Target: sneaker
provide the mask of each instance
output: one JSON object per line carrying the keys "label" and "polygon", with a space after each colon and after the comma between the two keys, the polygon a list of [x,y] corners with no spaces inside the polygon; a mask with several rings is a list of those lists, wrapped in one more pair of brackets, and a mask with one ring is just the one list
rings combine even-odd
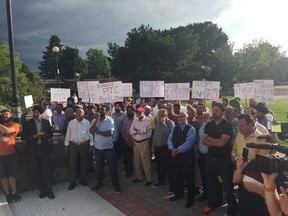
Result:
{"label": "sneaker", "polygon": [[71,182],[68,188],[68,190],[73,190],[75,188],[76,184]]}
{"label": "sneaker", "polygon": [[207,207],[205,207],[201,214],[201,215],[205,216],[203,215],[208,215],[216,211],[216,209]]}
{"label": "sneaker", "polygon": [[153,181],[147,181],[145,184],[145,186],[149,186],[153,184]]}
{"label": "sneaker", "polygon": [[54,196],[53,192],[49,193],[48,192],[47,197],[50,199],[54,199],[55,198],[55,194]]}
{"label": "sneaker", "polygon": [[118,194],[120,194],[121,190],[119,186],[118,186],[116,187],[115,188],[115,192]]}
{"label": "sneaker", "polygon": [[15,202],[15,199],[13,195],[12,194],[8,194],[7,196],[6,194],[6,199],[7,203],[10,203],[8,204]]}
{"label": "sneaker", "polygon": [[166,184],[162,184],[158,182],[154,184],[153,183],[152,187],[157,187],[165,185]]}
{"label": "sneaker", "polygon": [[21,200],[21,198],[19,194],[19,193],[16,192],[13,194],[12,195],[14,198],[16,202]]}

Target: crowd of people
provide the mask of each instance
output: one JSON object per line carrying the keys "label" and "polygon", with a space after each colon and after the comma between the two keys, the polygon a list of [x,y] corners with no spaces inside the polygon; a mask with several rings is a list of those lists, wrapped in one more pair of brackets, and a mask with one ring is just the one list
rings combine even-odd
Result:
{"label": "crowd of people", "polygon": [[[262,173],[257,168],[256,155],[263,155],[273,157],[275,150],[249,149],[247,158],[242,155],[247,143],[276,143],[271,126],[275,120],[274,113],[263,103],[251,99],[248,106],[243,108],[238,97],[230,100],[223,98],[221,102],[213,101],[210,110],[206,107],[205,100],[191,100],[185,106],[179,101],[149,100],[139,99],[134,102],[131,98],[111,104],[89,104],[81,102],[79,98],[75,103],[75,96],[68,98],[65,108],[62,103],[54,104],[49,101],[43,101],[32,108],[33,118],[25,122],[22,128],[21,139],[27,142],[27,155],[30,171],[39,191],[39,198],[47,197],[51,199],[55,198],[52,189],[51,169],[49,165],[53,133],[62,133],[65,137],[65,151],[69,156],[69,178],[70,182],[68,190],[73,190],[79,184],[87,187],[86,176],[86,171],[96,169],[97,184],[90,189],[96,191],[104,187],[103,177],[105,164],[107,163],[115,192],[120,194],[121,190],[118,173],[118,164],[122,163],[128,179],[134,174],[133,183],[144,182],[144,186],[158,187],[168,184],[169,192],[173,194],[169,199],[172,203],[186,196],[186,208],[192,207],[197,199],[199,203],[207,200],[207,207],[203,210],[202,215],[208,215],[215,212],[217,208],[223,204],[223,189],[226,193],[227,209],[227,215],[259,216],[288,214],[288,195],[281,186],[288,179],[287,173],[269,174]],[[0,129],[0,172],[1,184],[9,204],[22,199],[16,189],[17,161],[15,149],[15,139],[20,129],[20,125],[12,121],[12,113],[8,110],[2,110]],[[153,176],[152,158],[156,160],[156,170],[157,176]]]}

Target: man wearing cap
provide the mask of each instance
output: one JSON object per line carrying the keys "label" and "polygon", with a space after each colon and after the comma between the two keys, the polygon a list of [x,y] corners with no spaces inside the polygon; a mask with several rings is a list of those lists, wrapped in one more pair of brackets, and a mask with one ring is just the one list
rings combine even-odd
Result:
{"label": "man wearing cap", "polygon": [[35,181],[37,187],[40,193],[39,198],[43,198],[47,196],[48,198],[52,199],[56,198],[52,191],[52,183],[50,163],[50,155],[52,140],[52,129],[49,121],[45,119],[41,119],[41,114],[43,113],[43,109],[39,105],[35,105],[32,110],[33,110],[33,118],[24,123],[23,129],[21,135],[21,139],[26,142],[29,167]]}
{"label": "man wearing cap", "polygon": [[[13,117],[10,110],[2,110],[0,129],[0,176],[2,188],[5,194],[7,202],[10,203],[21,199],[19,195],[16,191],[16,186],[17,166],[17,157],[15,149],[16,137],[18,133],[20,128],[19,124],[12,121]],[[9,186],[12,189],[10,194]]]}
{"label": "man wearing cap", "polygon": [[255,108],[257,112],[257,121],[262,125],[269,130],[268,125],[268,119],[267,121],[266,115],[267,115],[269,110],[268,109],[267,107],[260,103],[258,103]]}
{"label": "man wearing cap", "polygon": [[79,183],[84,186],[87,186],[87,183],[85,179],[87,169],[89,144],[93,147],[93,140],[89,130],[90,128],[90,122],[84,118],[84,111],[82,107],[78,106],[76,110],[76,118],[70,121],[68,125],[65,140],[65,151],[68,152],[68,147],[70,152],[69,157],[69,164],[70,184],[67,190],[73,190],[76,185],[77,174],[77,170],[78,154],[80,157],[80,176]]}
{"label": "man wearing cap", "polygon": [[144,178],[143,173],[143,169],[145,174],[146,180],[145,186],[149,186],[153,183],[152,178],[151,162],[151,158],[149,140],[151,138],[152,134],[152,130],[149,118],[145,117],[144,113],[144,109],[143,107],[139,107],[136,111],[136,118],[134,119],[130,128],[130,134],[132,135],[133,139],[133,146],[135,169],[135,175],[136,179],[132,183],[136,183],[143,180]]}

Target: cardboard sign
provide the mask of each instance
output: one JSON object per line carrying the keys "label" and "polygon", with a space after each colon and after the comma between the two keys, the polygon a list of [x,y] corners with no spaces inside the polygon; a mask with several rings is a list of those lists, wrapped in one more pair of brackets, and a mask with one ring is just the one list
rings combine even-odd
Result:
{"label": "cardboard sign", "polygon": [[140,97],[164,97],[164,81],[140,81]]}
{"label": "cardboard sign", "polygon": [[111,103],[119,101],[123,101],[123,97],[122,82],[120,81],[115,82],[101,83],[97,84],[96,94],[98,98],[98,102],[95,103],[106,103],[111,102]]}
{"label": "cardboard sign", "polygon": [[190,94],[189,96],[189,92],[190,84],[188,83],[165,83],[165,94],[164,96],[165,100],[189,100]]}
{"label": "cardboard sign", "polygon": [[122,83],[122,89],[123,97],[133,97],[133,88],[132,83]]}
{"label": "cardboard sign", "polygon": [[270,103],[274,101],[274,81],[272,80],[254,80],[254,99],[259,102],[265,102]]}
{"label": "cardboard sign", "polygon": [[25,107],[28,108],[33,106],[34,104],[33,100],[32,95],[27,95],[29,96],[24,96]]}
{"label": "cardboard sign", "polygon": [[192,98],[206,99],[210,99],[215,100],[219,99],[220,87],[220,82],[216,81],[207,81],[203,80],[205,81],[193,81],[192,86]]}
{"label": "cardboard sign", "polygon": [[89,100],[91,103],[99,103],[99,96],[97,90],[97,86],[99,83],[99,81],[89,81],[87,82],[88,86],[88,90]]}
{"label": "cardboard sign", "polygon": [[77,81],[77,85],[78,95],[80,99],[81,97],[83,102],[88,102],[89,100],[88,82],[89,81]]}
{"label": "cardboard sign", "polygon": [[234,97],[238,97],[242,99],[254,98],[254,83],[252,82],[250,83],[240,83],[234,84]]}
{"label": "cardboard sign", "polygon": [[58,88],[51,88],[51,101],[54,102],[66,102],[68,97],[70,97],[71,96],[70,91],[70,89]]}

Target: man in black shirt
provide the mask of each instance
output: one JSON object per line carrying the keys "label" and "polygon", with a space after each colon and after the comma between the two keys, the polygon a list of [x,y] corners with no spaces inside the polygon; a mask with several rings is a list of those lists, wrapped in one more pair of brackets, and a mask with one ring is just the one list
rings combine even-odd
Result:
{"label": "man in black shirt", "polygon": [[226,192],[227,200],[228,204],[227,215],[235,215],[238,211],[236,199],[235,197],[232,179],[233,172],[233,168],[231,160],[231,139],[233,135],[232,127],[224,118],[225,109],[221,103],[215,103],[212,109],[213,121],[207,123],[202,140],[204,145],[208,146],[208,153],[206,161],[206,165],[208,184],[208,207],[204,208],[203,215],[207,215],[215,211],[215,210],[219,205],[219,196],[217,195],[218,189],[218,176],[220,175]]}

